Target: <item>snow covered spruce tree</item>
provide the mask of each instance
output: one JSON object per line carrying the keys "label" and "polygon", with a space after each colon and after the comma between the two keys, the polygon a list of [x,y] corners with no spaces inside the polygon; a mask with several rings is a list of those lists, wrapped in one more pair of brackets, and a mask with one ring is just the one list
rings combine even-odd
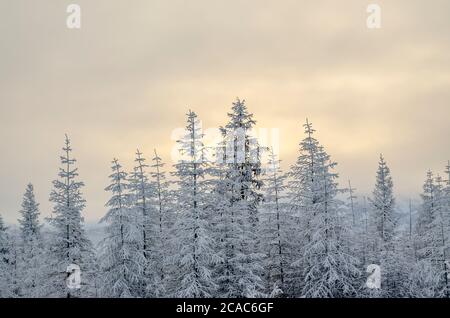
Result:
{"label": "snow covered spruce tree", "polygon": [[150,185],[154,191],[155,221],[155,240],[154,244],[155,248],[155,262],[154,266],[155,276],[155,282],[152,293],[154,297],[164,297],[167,292],[167,272],[165,265],[167,259],[168,253],[167,243],[170,238],[170,230],[174,221],[171,206],[171,199],[169,187],[170,185],[166,178],[166,174],[164,170],[164,163],[157,153],[155,148],[150,171],[151,178]]}
{"label": "snow covered spruce tree", "polygon": [[418,258],[421,259],[427,258],[431,253],[430,246],[432,242],[432,237],[428,234],[433,234],[429,231],[431,222],[432,224],[434,211],[437,203],[436,196],[436,186],[434,182],[434,176],[432,171],[428,171],[426,175],[425,181],[423,185],[423,191],[421,195],[422,201],[416,225],[417,238],[416,239],[418,254]]}
{"label": "snow covered spruce tree", "polygon": [[44,256],[43,244],[41,234],[41,226],[39,222],[39,205],[36,201],[34,193],[34,189],[32,184],[28,184],[23,198],[22,207],[20,211],[21,217],[18,221],[20,226],[20,234],[21,238],[20,247],[20,254],[18,264],[20,275],[20,296],[29,298],[42,296],[44,292],[42,289],[43,284],[44,260]]}
{"label": "snow covered spruce tree", "polygon": [[168,261],[175,270],[172,274],[172,292],[174,297],[181,297],[196,298],[213,296],[217,287],[212,270],[213,266],[219,263],[220,259],[215,248],[215,241],[210,222],[212,210],[208,208],[211,190],[207,180],[210,164],[206,160],[203,136],[199,120],[194,112],[189,111],[187,118],[186,135],[178,141],[181,158],[175,166],[176,170],[173,175],[177,177],[178,188],[176,194],[176,219],[173,231],[174,238],[172,244],[173,252]]}
{"label": "snow covered spruce tree", "polygon": [[419,298],[431,298],[442,297],[442,293],[439,289],[439,285],[441,284],[442,280],[441,276],[435,269],[429,261],[422,259],[412,264],[411,270],[409,274],[408,281],[409,282],[407,290],[408,291],[404,294],[408,297]]}
{"label": "snow covered spruce tree", "polygon": [[[53,228],[51,243],[48,260],[48,276],[45,280],[46,284],[45,289],[48,297],[92,297],[96,295],[96,267],[94,250],[90,241],[86,235],[84,227],[84,220],[81,214],[85,206],[85,202],[81,192],[84,183],[78,180],[78,169],[74,166],[77,160],[72,157],[72,150],[69,139],[66,134],[65,144],[63,148],[63,154],[61,157],[61,167],[58,176],[60,177],[53,181],[53,189],[50,196],[50,201],[54,203],[53,214],[49,221]],[[81,288],[73,288],[76,284],[67,284],[67,279],[71,275],[67,271],[72,264],[78,266],[81,271]]]}
{"label": "snow covered spruce tree", "polygon": [[359,227],[360,229],[357,234],[360,238],[360,254],[359,252],[361,262],[364,266],[368,266],[369,254],[369,224],[368,215],[367,200],[365,196],[363,196],[362,205],[360,209],[360,218]]}
{"label": "snow covered spruce tree", "polygon": [[422,266],[429,270],[432,277],[437,276],[440,280],[430,280],[430,283],[436,282],[437,284],[433,286],[426,286],[427,294],[434,289],[434,297],[450,297],[449,278],[449,271],[446,261],[446,250],[448,248],[450,225],[450,216],[446,200],[445,189],[441,177],[434,177],[433,173],[429,170],[424,184],[422,198],[423,202],[419,214],[417,225],[417,253],[420,262],[426,264]]}
{"label": "snow covered spruce tree", "polygon": [[216,204],[217,209],[216,213],[219,218],[216,222],[220,242],[219,246],[220,254],[224,261],[217,267],[219,287],[218,295],[222,297],[244,297],[248,298],[265,296],[265,287],[262,263],[264,254],[260,252],[261,247],[258,234],[260,225],[258,213],[258,208],[262,199],[261,190],[262,185],[261,176],[260,148],[255,138],[251,135],[251,131],[256,122],[253,118],[253,114],[249,113],[244,101],[238,99],[233,104],[231,113],[228,113],[229,121],[227,125],[221,128],[224,140],[218,148],[218,166],[220,170],[216,190],[219,200]]}
{"label": "snow covered spruce tree", "polygon": [[444,258],[447,262],[444,263],[444,276],[446,286],[445,295],[448,298],[450,298],[450,236],[450,162],[449,160],[445,170],[446,176],[446,184],[444,188],[443,201],[444,208],[440,217],[442,221],[442,228],[445,234],[440,233],[443,240],[442,244],[444,248],[443,253]]}
{"label": "snow covered spruce tree", "polygon": [[[363,195],[359,201],[357,196],[355,195],[356,189],[352,187],[350,181],[348,184],[351,189],[345,189],[348,193],[347,200],[347,207],[350,213],[348,215],[348,219],[345,218],[341,221],[346,221],[346,226],[348,229],[346,238],[352,242],[348,246],[353,250],[352,254],[359,260],[358,268],[363,271],[370,264],[369,259],[369,243],[370,239],[369,228],[369,220],[367,198]],[[360,287],[366,281],[366,277],[363,275]],[[359,290],[357,297],[361,296],[361,290]],[[353,214],[355,218],[355,225],[353,225]],[[354,200],[351,200],[352,196]]]}
{"label": "snow covered spruce tree", "polygon": [[[444,185],[443,185],[445,190],[447,190],[450,188],[450,159],[447,163],[447,165],[445,167],[444,173],[444,177],[442,178]],[[445,191],[445,195],[449,194]]]}
{"label": "snow covered spruce tree", "polygon": [[344,211],[344,204],[336,197],[339,191],[337,184],[338,175],[333,170],[337,163],[331,161],[329,156],[313,135],[315,131],[307,120],[305,126],[306,138],[300,142],[300,154],[296,162],[291,168],[290,175],[291,205],[298,219],[298,234],[295,238],[297,251],[294,255],[297,259],[292,264],[293,270],[298,272],[291,275],[293,291],[293,296],[312,297],[341,297],[354,296],[356,292],[355,286],[359,271],[357,267],[357,259],[348,253],[349,249],[345,234],[346,229],[345,224],[341,220],[341,215]]}
{"label": "snow covered spruce tree", "polygon": [[19,234],[16,229],[9,229],[8,234],[8,246],[7,248],[9,253],[9,257],[8,261],[9,265],[10,289],[12,292],[12,297],[21,297],[20,286],[21,288],[21,275],[19,265],[20,259]]}
{"label": "snow covered spruce tree", "polygon": [[396,229],[398,218],[395,209],[395,201],[393,191],[393,183],[390,170],[381,154],[380,156],[376,178],[375,187],[373,191],[372,198],[369,198],[370,205],[369,228],[369,261],[380,266],[381,272],[381,290],[374,289],[368,294],[372,297],[393,297],[400,296],[403,292],[404,286],[396,281],[396,277],[401,276],[403,269],[401,268],[402,260],[400,259],[402,255],[396,253],[397,245]]}
{"label": "snow covered spruce tree", "polygon": [[7,232],[7,228],[4,223],[2,216],[0,214],[0,298],[8,298],[15,297],[12,280],[13,280],[12,273],[12,265],[10,259],[10,249],[9,236]]}
{"label": "snow covered spruce tree", "polygon": [[357,199],[357,196],[354,194],[356,189],[352,187],[351,182],[352,181],[348,180],[348,198],[350,210],[351,211],[352,225],[353,228],[357,226],[357,216],[356,209],[357,209],[355,200]]}
{"label": "snow covered spruce tree", "polygon": [[159,277],[154,271],[156,252],[155,240],[156,230],[155,222],[156,218],[156,214],[154,204],[154,197],[155,193],[153,188],[150,183],[148,176],[148,165],[141,152],[137,149],[135,161],[135,166],[129,177],[130,186],[130,190],[133,195],[133,207],[136,211],[136,221],[141,228],[140,240],[141,242],[140,248],[146,262],[144,268],[143,280],[140,285],[140,293],[141,297],[156,296],[152,294],[159,284]]}
{"label": "snow covered spruce tree", "polygon": [[266,286],[267,293],[272,296],[281,296],[286,289],[286,270],[290,265],[288,258],[290,254],[290,249],[289,238],[292,233],[289,232],[293,220],[289,213],[287,205],[285,201],[285,193],[286,188],[285,181],[286,177],[282,172],[280,166],[280,161],[272,149],[270,149],[269,158],[267,165],[264,182],[264,191],[265,189],[264,201],[261,207],[261,243],[263,251],[265,255],[264,263]]}
{"label": "snow covered spruce tree", "polygon": [[413,233],[413,208],[411,200],[409,200],[409,206],[407,210],[399,216],[400,222],[403,226],[398,226],[397,234],[395,239],[394,250],[396,257],[395,261],[398,268],[393,278],[397,283],[397,293],[395,297],[414,297],[410,292],[413,286],[412,282],[417,276],[413,277],[415,272],[417,275],[417,259],[416,246]]}
{"label": "snow covered spruce tree", "polygon": [[136,210],[132,208],[132,195],[128,192],[129,188],[127,177],[127,173],[123,171],[117,159],[114,159],[112,163],[112,174],[110,175],[111,183],[105,190],[111,192],[111,197],[105,205],[110,208],[107,213],[100,221],[107,223],[106,236],[100,244],[101,278],[101,295],[104,297],[123,298],[138,297],[141,291],[140,286],[143,280],[144,267],[146,262],[141,250],[141,243],[140,238],[141,230],[140,226],[136,223]]}
{"label": "snow covered spruce tree", "polygon": [[[349,211],[348,217],[344,217],[340,220],[346,223],[347,230],[345,239],[349,241],[348,247],[352,249],[351,254],[356,256],[359,261],[358,266],[359,269],[364,270],[369,264],[367,263],[368,259],[368,243],[369,239],[368,224],[368,218],[366,197],[363,196],[361,204],[358,200],[358,198],[355,194],[356,189],[352,187],[351,181],[348,179],[348,187],[345,191],[348,193],[347,198],[347,207]],[[362,283],[365,283],[366,277],[361,277],[360,287],[362,287]],[[357,297],[361,296],[361,290],[358,290]]]}

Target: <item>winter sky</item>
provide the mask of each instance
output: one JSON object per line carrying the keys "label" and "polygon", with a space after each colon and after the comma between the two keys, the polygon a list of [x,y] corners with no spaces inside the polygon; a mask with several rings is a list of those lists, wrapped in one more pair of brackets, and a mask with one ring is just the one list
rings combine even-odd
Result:
{"label": "winter sky", "polygon": [[[303,136],[303,122],[307,116],[317,130],[317,137],[336,161],[343,185],[349,177],[359,192],[368,193],[372,190],[379,153],[384,154],[393,174],[396,193],[405,197],[418,195],[427,169],[442,171],[449,157],[450,111],[450,2],[446,0],[423,1],[417,0],[378,1],[222,0],[77,0],[65,1],[43,0],[2,0],[0,4],[0,212],[9,223],[17,219],[22,195],[28,182],[34,184],[43,215],[48,216],[51,209],[48,199],[52,181],[56,176],[65,132],[70,135],[82,180],[87,184],[84,191],[87,200],[86,219],[94,222],[105,213],[104,204],[109,196],[103,190],[108,183],[111,159],[116,156],[130,169],[137,146],[148,158],[156,147],[169,166],[173,130],[184,126],[185,114],[190,107],[197,112],[205,128],[226,124],[226,113],[237,96],[245,98],[260,127],[280,129],[280,149],[285,168],[296,160],[298,142]],[[81,6],[81,30],[71,30],[66,27],[66,6],[74,2]],[[371,2],[381,5],[381,29],[368,29],[366,8]]]}

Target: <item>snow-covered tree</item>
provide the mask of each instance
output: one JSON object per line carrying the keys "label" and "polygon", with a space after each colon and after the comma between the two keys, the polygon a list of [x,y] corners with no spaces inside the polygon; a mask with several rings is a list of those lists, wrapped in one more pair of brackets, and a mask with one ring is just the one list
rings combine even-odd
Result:
{"label": "snow-covered tree", "polygon": [[151,251],[150,250],[151,244],[150,240],[151,234],[151,225],[150,221],[152,193],[152,189],[150,186],[146,169],[149,167],[145,162],[146,160],[138,149],[136,152],[135,164],[136,164],[130,176],[130,189],[133,194],[133,201],[135,208],[140,214],[140,221],[142,228],[142,251],[146,259],[150,258]]}
{"label": "snow-covered tree", "polygon": [[355,295],[355,281],[359,274],[357,267],[357,259],[348,253],[349,249],[346,240],[346,227],[341,215],[344,211],[344,204],[337,197],[339,190],[337,184],[338,175],[334,171],[336,163],[331,161],[330,157],[319,143],[313,136],[314,130],[308,120],[304,126],[306,137],[300,143],[300,154],[295,164],[291,167],[290,176],[291,205],[298,218],[298,230],[299,234],[295,239],[298,247],[297,258],[293,263],[294,270],[301,271],[299,275],[294,275],[299,281],[292,281],[294,288],[300,288],[296,292],[296,296],[311,297],[343,297]]}
{"label": "snow-covered tree", "polygon": [[450,160],[449,160],[445,170],[446,176],[446,184],[444,188],[443,195],[443,208],[441,212],[440,219],[442,220],[441,229],[442,230],[441,234],[443,250],[443,258],[448,262],[444,262],[444,279],[446,288],[445,292],[445,296],[450,299],[450,266],[449,268],[450,260],[450,198]]}
{"label": "snow-covered tree", "polygon": [[355,227],[356,227],[357,223],[357,216],[356,212],[355,201],[357,198],[357,197],[354,193],[356,189],[354,188],[352,188],[351,182],[352,181],[348,180],[348,197],[349,205],[351,213],[352,221],[352,226]]}
{"label": "snow-covered tree", "polygon": [[448,209],[447,201],[444,184],[441,177],[434,177],[433,173],[429,170],[424,184],[422,198],[423,202],[419,214],[417,225],[417,236],[418,256],[419,260],[430,263],[430,268],[434,270],[440,276],[440,282],[435,293],[448,297],[450,296],[450,287],[449,282],[450,276],[446,261],[446,249],[448,251],[450,235],[450,213]]}
{"label": "snow-covered tree", "polygon": [[156,272],[153,286],[149,286],[151,294],[155,297],[164,297],[167,293],[166,285],[167,285],[167,272],[165,265],[168,254],[168,249],[166,243],[170,238],[170,230],[174,221],[171,207],[170,184],[166,178],[166,174],[164,170],[164,163],[157,153],[155,148],[151,166],[151,179],[150,183],[151,187],[154,191],[154,203],[156,212],[155,217],[155,223],[156,227],[154,232],[155,238],[154,247],[155,258],[154,271]]}
{"label": "snow-covered tree", "polygon": [[376,178],[375,187],[373,191],[372,198],[369,198],[370,205],[369,228],[369,261],[380,266],[382,273],[382,283],[381,290],[374,290],[373,296],[380,296],[387,297],[394,296],[398,293],[399,287],[395,280],[395,277],[400,269],[399,261],[395,259],[399,256],[395,252],[395,242],[397,221],[398,219],[395,209],[395,201],[393,191],[393,183],[390,170],[381,154],[380,156]]}
{"label": "snow-covered tree", "polygon": [[[59,178],[53,181],[53,189],[50,196],[50,200],[54,205],[52,218],[48,219],[54,229],[52,236],[47,265],[48,271],[48,276],[45,280],[47,284],[46,289],[47,295],[51,297],[88,297],[96,295],[95,284],[95,256],[92,244],[86,235],[84,227],[84,220],[81,214],[85,206],[85,201],[81,192],[84,183],[78,180],[78,170],[75,166],[76,160],[72,156],[72,150],[69,138],[66,136],[61,163],[58,176]],[[73,264],[80,267],[81,273],[81,288],[77,289],[66,281],[69,276],[68,267]]]}
{"label": "snow-covered tree", "polygon": [[152,296],[153,285],[158,284],[159,277],[154,271],[156,253],[155,238],[157,231],[155,224],[156,218],[156,212],[154,204],[154,198],[155,192],[150,183],[147,170],[149,166],[146,162],[146,160],[138,149],[136,152],[135,165],[132,172],[129,177],[130,190],[133,195],[133,206],[136,211],[136,222],[141,226],[141,251],[146,261],[144,268],[144,280],[141,284],[141,291],[140,293],[142,297],[148,296]]}
{"label": "snow-covered tree", "polygon": [[210,222],[211,209],[208,208],[211,191],[207,180],[210,163],[206,162],[205,149],[200,122],[194,112],[189,111],[187,118],[186,134],[178,141],[180,153],[182,157],[175,166],[176,170],[173,175],[177,177],[178,190],[176,200],[177,218],[174,225],[173,233],[174,237],[173,246],[174,251],[169,260],[177,271],[172,273],[175,284],[174,296],[191,298],[212,297],[217,287],[212,270],[213,266],[219,263],[220,259],[215,248],[215,241]]}
{"label": "snow-covered tree", "polygon": [[23,197],[22,208],[20,212],[21,217],[18,221],[20,226],[20,235],[21,239],[20,250],[20,254],[18,264],[20,275],[20,295],[26,297],[40,297],[43,293],[42,286],[44,258],[43,244],[41,236],[41,226],[39,222],[39,205],[36,201],[34,193],[34,189],[32,184],[28,184],[25,193]]}
{"label": "snow-covered tree", "polygon": [[431,247],[433,238],[429,235],[433,233],[430,230],[430,225],[433,220],[433,215],[436,208],[437,202],[436,193],[436,186],[434,182],[434,176],[432,171],[427,171],[426,179],[423,185],[423,192],[421,195],[422,200],[422,204],[420,209],[416,225],[417,238],[418,254],[418,258],[421,259],[428,258],[431,254],[430,246]]}
{"label": "snow-covered tree", "polygon": [[151,182],[152,188],[155,190],[156,198],[157,213],[158,217],[157,226],[160,232],[163,232],[165,227],[166,228],[170,227],[170,222],[172,221],[168,215],[170,207],[170,192],[169,187],[170,185],[166,178],[166,174],[164,170],[165,165],[162,160],[157,153],[155,148],[154,153],[156,154],[152,159],[153,163],[151,166],[152,169],[151,174],[152,179]]}
{"label": "snow-covered tree", "polygon": [[[414,230],[413,213],[413,206],[412,201],[410,198],[409,202],[408,229],[408,247],[407,245],[408,250],[412,256],[412,258],[415,263],[418,259],[417,258],[417,251],[416,240]],[[416,209],[415,211],[414,213],[416,213]]]}
{"label": "snow-covered tree", "polygon": [[39,205],[36,201],[34,193],[34,188],[31,183],[27,185],[25,193],[23,197],[22,208],[20,211],[21,217],[18,221],[20,225],[21,237],[24,242],[31,242],[40,239],[41,233],[40,234],[41,226],[39,220]]}
{"label": "snow-covered tree", "polygon": [[415,263],[414,262],[408,278],[409,286],[405,296],[415,298],[433,298],[442,297],[442,294],[439,290],[439,285],[441,284],[442,278],[436,271],[431,264],[431,263],[425,260],[420,260]]}
{"label": "snow-covered tree", "polygon": [[[66,135],[59,172],[50,196],[54,211],[48,221],[51,227],[41,226],[39,207],[31,184],[27,185],[19,213],[18,225],[6,227],[0,214],[0,298],[31,297],[96,297],[127,298],[150,297],[213,297],[236,298],[269,297],[450,297],[450,160],[442,177],[429,171],[426,176],[420,204],[403,209],[403,203],[396,204],[391,172],[384,158],[380,155],[374,189],[367,205],[366,197],[358,198],[350,180],[345,183],[345,189],[340,189],[336,165],[316,138],[315,131],[307,120],[304,126],[305,138],[300,142],[298,158],[286,175],[281,171],[279,158],[271,150],[267,167],[262,167],[261,158],[266,148],[261,147],[253,133],[256,122],[243,100],[237,99],[232,105],[227,124],[220,129],[222,137],[213,156],[205,144],[201,123],[194,112],[188,111],[186,132],[178,141],[181,158],[173,167],[172,178],[167,176],[168,170],[155,149],[151,162],[147,163],[142,153],[137,149],[133,171],[126,173],[117,160],[113,159],[109,185],[105,189],[110,195],[103,219],[105,234],[96,251],[88,239],[82,215],[86,204],[82,192],[85,183],[80,181],[70,142]],[[381,270],[381,289],[369,289],[366,273],[375,263]],[[81,271],[81,288],[76,288],[70,279],[78,266]]]}
{"label": "snow-covered tree", "polygon": [[15,229],[9,229],[8,234],[8,241],[9,261],[10,289],[12,292],[12,297],[22,297],[21,290],[21,279],[22,279],[20,270],[21,270],[20,266],[20,262],[21,252],[19,244],[20,244],[19,232]]}
{"label": "snow-covered tree", "polygon": [[407,214],[407,220],[404,225],[400,230],[397,236],[394,246],[394,253],[397,255],[395,260],[399,269],[396,272],[394,278],[398,287],[395,297],[416,297],[410,292],[417,286],[413,280],[413,279],[417,278],[418,271],[424,269],[423,264],[417,264],[417,255],[414,232],[413,231],[413,207],[412,202],[410,199]]}
{"label": "snow-covered tree", "polygon": [[220,172],[216,192],[220,199],[216,204],[217,214],[219,218],[216,224],[219,237],[221,255],[224,260],[217,268],[220,288],[219,295],[223,297],[259,297],[264,295],[264,288],[262,260],[264,255],[260,251],[260,242],[258,238],[259,226],[258,207],[262,199],[260,191],[262,186],[261,175],[260,148],[255,138],[251,135],[251,131],[256,122],[253,118],[253,114],[249,113],[244,101],[238,99],[233,103],[232,111],[228,113],[229,121],[227,125],[221,128],[223,136],[223,141],[219,147],[218,160]]}
{"label": "snow-covered tree", "polygon": [[[346,226],[347,231],[342,234],[345,236],[344,240],[349,243],[346,245],[348,253],[355,256],[358,260],[358,269],[365,271],[370,262],[369,261],[369,249],[370,243],[369,220],[366,197],[364,195],[360,203],[356,194],[356,189],[352,187],[352,183],[348,179],[348,188],[344,190],[347,194],[346,206],[349,213],[344,214],[341,220]],[[365,284],[367,277],[363,274],[358,283],[357,297],[363,297],[367,296],[367,288]]]}
{"label": "snow-covered tree", "polygon": [[117,159],[114,159],[112,163],[112,174],[110,175],[111,183],[105,190],[111,192],[111,197],[106,204],[109,209],[107,213],[100,221],[107,223],[106,236],[100,244],[100,255],[102,275],[101,280],[101,295],[105,297],[123,298],[138,297],[140,290],[140,285],[143,280],[143,274],[146,261],[141,251],[141,243],[140,239],[141,229],[136,222],[135,210],[132,206],[132,195],[128,192],[129,188],[129,184],[127,178],[127,173],[123,171]]}
{"label": "snow-covered tree", "polygon": [[289,230],[291,230],[292,218],[289,213],[287,205],[285,201],[285,192],[286,188],[285,181],[286,177],[282,172],[280,166],[280,162],[272,148],[269,155],[264,182],[264,189],[265,191],[264,202],[261,208],[261,241],[265,257],[264,264],[267,288],[268,294],[272,294],[273,290],[278,289],[283,293],[286,289],[286,269],[290,266],[289,259],[290,250],[289,237]]}
{"label": "snow-covered tree", "polygon": [[[354,210],[356,222],[356,225],[351,227],[351,231],[349,232],[350,240],[352,241],[350,245],[354,252],[352,254],[356,255],[359,261],[359,267],[363,272],[370,263],[369,250],[370,244],[369,221],[368,209],[367,204],[367,200],[366,196],[362,196],[361,202],[354,198]],[[365,289],[364,284],[367,278],[363,275],[360,287]],[[366,296],[360,289],[358,292],[358,296]],[[351,211],[351,205],[350,208]]]}
{"label": "snow-covered tree", "polygon": [[369,202],[371,203],[372,213],[371,221],[377,236],[379,240],[378,244],[380,249],[389,248],[395,233],[394,234],[396,223],[395,210],[395,200],[393,194],[393,183],[389,168],[386,163],[382,155],[381,154],[376,178],[376,182],[372,198],[369,198]]}
{"label": "snow-covered tree", "polygon": [[14,294],[12,286],[12,274],[10,256],[10,251],[9,247],[10,245],[9,240],[9,236],[7,232],[7,228],[4,223],[2,216],[0,214],[0,298],[7,298],[14,297]]}

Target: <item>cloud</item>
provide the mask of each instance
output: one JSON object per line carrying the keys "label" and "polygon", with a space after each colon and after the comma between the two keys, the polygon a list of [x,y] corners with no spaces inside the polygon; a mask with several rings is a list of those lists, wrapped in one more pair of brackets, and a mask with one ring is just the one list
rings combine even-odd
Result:
{"label": "cloud", "polygon": [[344,181],[349,177],[361,192],[371,191],[379,152],[384,152],[394,176],[397,193],[401,195],[416,195],[420,189],[424,173],[429,168],[441,170],[450,154],[446,140],[448,135],[450,68],[448,39],[450,2],[442,0],[429,4],[422,1],[378,1],[382,9],[382,29],[370,30],[366,28],[366,3],[359,1],[263,1],[259,0],[133,1],[78,0],[82,10],[82,30],[69,30],[65,27],[66,7],[70,2],[18,0],[0,2],[0,71],[0,124],[2,159],[0,170],[0,210],[9,222],[16,220],[22,193],[28,180],[34,182],[44,216],[52,210],[48,200],[52,179],[56,177],[60,150],[65,132],[71,135],[81,175],[86,184],[87,220],[96,220],[104,214],[110,161],[116,155],[127,168],[131,168],[135,149],[139,147],[149,157],[156,146],[166,160],[174,143],[170,137],[173,129],[184,126],[184,115],[189,108],[197,111],[206,128],[223,125],[232,102],[237,95],[246,100],[261,128],[280,128],[282,158],[286,169],[296,158],[298,141],[303,137],[302,124],[307,116],[314,124],[320,141],[339,164],[338,169]]}

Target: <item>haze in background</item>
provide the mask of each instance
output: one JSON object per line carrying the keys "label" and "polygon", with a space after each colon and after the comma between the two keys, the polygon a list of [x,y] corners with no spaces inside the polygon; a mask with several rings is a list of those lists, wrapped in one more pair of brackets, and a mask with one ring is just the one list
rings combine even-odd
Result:
{"label": "haze in background", "polygon": [[[104,204],[109,196],[103,190],[109,181],[111,159],[116,155],[127,169],[132,167],[135,149],[139,148],[149,158],[156,147],[169,166],[173,129],[184,126],[185,114],[189,108],[197,112],[205,128],[226,124],[226,114],[237,96],[245,99],[260,128],[280,128],[280,149],[285,169],[295,161],[306,116],[313,123],[320,141],[339,164],[337,168],[343,185],[349,177],[359,193],[371,193],[379,154],[384,154],[393,174],[397,196],[418,197],[427,168],[441,172],[450,156],[449,142],[450,94],[450,2],[445,0],[428,2],[416,0],[376,1],[382,8],[382,29],[366,29],[368,1],[230,0],[178,0],[88,1],[16,0],[0,2],[0,212],[8,222],[15,222],[27,182],[34,183],[43,216],[50,216],[51,206],[48,201],[52,180],[56,177],[65,133],[70,134],[81,178],[86,184],[84,190],[87,206],[84,214],[87,222],[97,221],[105,212]],[[77,2],[82,8],[82,26],[80,30],[66,29],[66,6]]]}

